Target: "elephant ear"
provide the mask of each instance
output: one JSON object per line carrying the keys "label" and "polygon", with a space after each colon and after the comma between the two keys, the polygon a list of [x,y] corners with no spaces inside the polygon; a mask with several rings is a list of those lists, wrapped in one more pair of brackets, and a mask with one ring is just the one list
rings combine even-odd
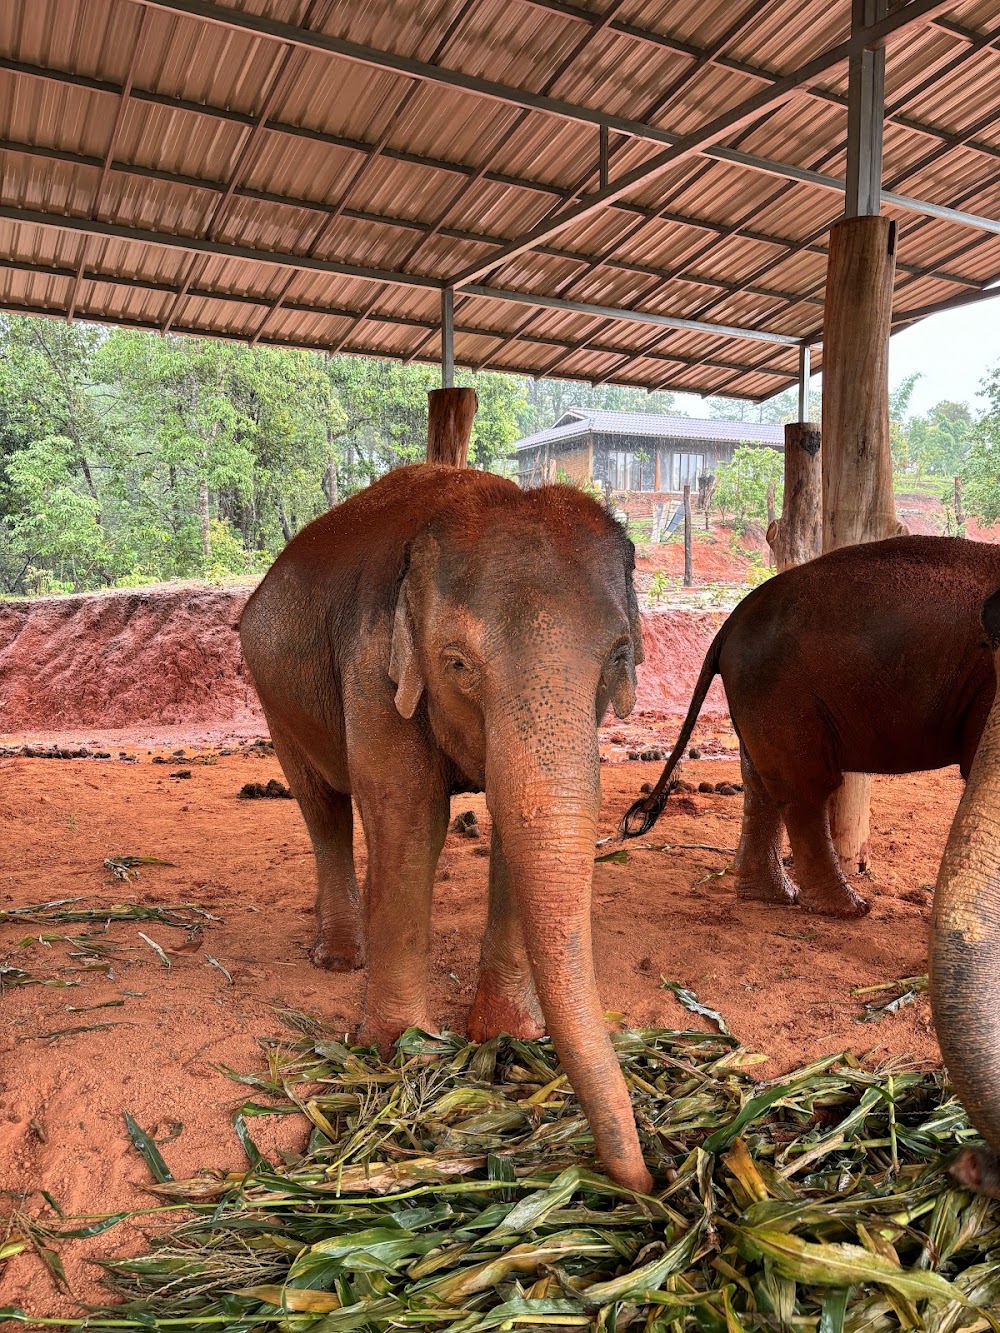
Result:
{"label": "elephant ear", "polygon": [[416,647],[410,600],[411,573],[408,569],[401,583],[395,608],[388,675],[397,686],[395,705],[401,716],[410,720],[416,710],[424,689],[424,684]]}
{"label": "elephant ear", "polygon": [[404,569],[395,608],[388,675],[397,686],[395,705],[401,716],[408,719],[413,717],[425,688],[425,683],[418,642],[421,618],[417,611],[426,599],[423,594],[430,586],[440,552],[436,538],[430,529],[419,536],[407,550],[404,563]]}

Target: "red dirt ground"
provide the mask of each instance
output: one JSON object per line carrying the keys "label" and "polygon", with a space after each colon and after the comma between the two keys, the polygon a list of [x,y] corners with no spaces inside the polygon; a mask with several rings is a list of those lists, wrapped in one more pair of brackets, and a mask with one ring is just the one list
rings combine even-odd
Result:
{"label": "red dirt ground", "polygon": [[[190,1174],[203,1165],[241,1166],[242,1154],[229,1122],[240,1089],[213,1067],[259,1068],[259,1039],[282,1030],[273,1008],[283,1003],[314,1012],[345,1031],[358,1019],[362,977],[325,974],[309,965],[313,856],[294,802],[237,800],[242,784],[281,776],[275,760],[246,749],[222,755],[206,743],[261,734],[261,717],[242,669],[233,625],[246,590],[171,589],[0,605],[0,728],[12,743],[27,739],[108,749],[115,758],[48,760],[0,755],[0,813],[6,834],[0,865],[0,909],[83,895],[90,905],[130,901],[196,904],[218,916],[187,949],[183,930],[131,923],[112,925],[106,936],[128,950],[112,972],[82,971],[66,940],[38,941],[37,935],[80,936],[86,925],[44,927],[0,921],[0,963],[74,986],[7,986],[0,1007],[0,1189],[28,1194],[28,1211],[48,1211],[36,1190],[49,1190],[69,1215],[144,1207],[147,1170],[126,1137],[123,1109],[158,1138],[184,1127],[162,1150],[175,1174]],[[678,980],[723,1012],[745,1044],[769,1056],[765,1076],[842,1048],[932,1062],[939,1058],[924,998],[875,1025],[858,1025],[861,1003],[851,990],[925,972],[929,891],[960,788],[956,772],[875,781],[872,917],[858,923],[828,922],[791,910],[737,905],[727,867],[738,838],[741,801],[716,794],[676,798],[651,838],[631,847],[627,865],[601,864],[595,871],[595,950],[604,1004],[633,1024],[687,1027],[699,1023],[658,986],[660,976]],[[603,827],[606,834],[660,764],[627,762],[626,755],[669,745],[722,612],[649,613],[637,715],[603,732]],[[461,1027],[471,997],[484,914],[489,826],[482,797],[460,797],[454,808],[477,810],[484,836],[475,842],[450,834],[437,879],[432,977],[434,1010],[443,1024]],[[735,744],[718,682],[694,739],[706,758],[685,765],[689,780],[739,780]],[[25,1253],[0,1271],[0,1304],[23,1303],[37,1314],[74,1311],[35,1257]],[[61,1246],[74,1296],[91,1302],[102,1298],[92,1258],[139,1247],[141,1228],[131,1222],[96,1239]],[[143,868],[137,881],[120,884],[103,867],[105,856],[154,855],[175,865]],[[254,1125],[263,1145],[305,1140],[305,1125],[292,1119]],[[140,929],[170,952],[169,972],[139,935]],[[118,1025],[54,1038],[45,1034],[94,1023]],[[170,764],[153,764],[150,745],[165,747]],[[233,983],[206,960],[209,953],[230,971]]]}
{"label": "red dirt ground", "polygon": [[[91,904],[192,902],[219,916],[189,951],[182,930],[134,923],[112,925],[106,935],[129,951],[113,973],[79,972],[66,942],[23,942],[29,934],[79,935],[88,927],[0,924],[0,960],[43,976],[79,982],[71,989],[34,985],[4,991],[0,1039],[6,1073],[0,1103],[0,1188],[17,1192],[50,1191],[68,1214],[93,1214],[146,1206],[146,1168],[129,1144],[121,1113],[127,1108],[157,1138],[179,1121],[184,1130],[162,1149],[173,1171],[184,1176],[207,1164],[238,1167],[243,1159],[229,1120],[240,1090],[213,1067],[260,1068],[259,1038],[282,1030],[273,1008],[283,1003],[314,1012],[344,1031],[357,1021],[362,977],[320,973],[308,963],[314,871],[308,839],[293,801],[238,801],[241,784],[281,776],[275,759],[236,754],[205,764],[154,765],[145,751],[138,761],[4,759],[0,807],[6,832],[0,908],[84,894]],[[860,923],[829,922],[792,910],[737,904],[726,868],[738,838],[740,799],[699,794],[675,802],[650,839],[631,847],[628,865],[602,864],[595,871],[595,949],[604,1004],[635,1024],[685,1027],[700,1024],[657,986],[661,975],[678,980],[725,1014],[745,1044],[768,1055],[767,1075],[839,1049],[936,1061],[937,1051],[924,998],[875,1025],[858,1026],[861,1003],[850,990],[924,972],[929,892],[959,789],[955,772],[875,781],[873,915]],[[482,797],[460,797],[454,809],[477,809],[484,837],[475,842],[450,834],[438,873],[431,968],[434,1011],[444,1025],[461,1027],[470,1000],[484,915],[489,823]],[[24,1303],[35,1313],[70,1312],[73,1303],[55,1291],[39,1260],[27,1254],[11,1260],[0,1277],[0,1304]],[[85,1259],[139,1247],[139,1225],[129,1223],[94,1240],[60,1246],[76,1299],[100,1300],[97,1272]],[[657,763],[606,763],[602,830],[607,834]],[[111,881],[102,859],[123,854],[158,856],[176,865],[143,868],[138,882]],[[733,757],[686,763],[688,779],[739,779]],[[708,725],[698,735],[707,749],[723,750],[734,742]],[[120,1025],[53,1039],[42,1034],[100,1021]],[[272,1131],[301,1147],[306,1127],[291,1120]],[[138,935],[140,929],[172,953],[169,972]],[[666,843],[702,843],[721,851],[664,850]],[[233,984],[205,960],[210,953],[230,971]],[[123,1007],[67,1012],[113,1000]],[[48,1212],[36,1194],[27,1209]],[[190,766],[190,780],[169,776]]]}

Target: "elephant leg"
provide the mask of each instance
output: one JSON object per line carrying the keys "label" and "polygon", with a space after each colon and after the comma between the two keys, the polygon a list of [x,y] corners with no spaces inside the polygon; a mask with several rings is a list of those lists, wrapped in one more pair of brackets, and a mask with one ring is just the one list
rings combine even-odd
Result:
{"label": "elephant leg", "polygon": [[350,796],[334,789],[317,773],[296,745],[272,724],[271,734],[276,754],[299,806],[312,841],[317,869],[316,936],[310,955],[314,965],[333,971],[350,971],[364,966],[365,956],[361,910],[353,854],[353,810]]}
{"label": "elephant leg", "polygon": [[367,963],[364,1018],[360,1040],[386,1050],[408,1026],[434,1031],[427,994],[431,912],[434,872],[447,832],[449,809],[447,794],[437,789],[429,774],[423,773],[418,783],[397,778],[391,792],[360,789],[356,792],[368,848],[368,874],[366,884],[366,919]]}
{"label": "elephant leg", "polygon": [[737,898],[783,904],[794,904],[798,898],[798,890],[786,873],[782,861],[782,820],[778,805],[767,790],[745,747],[741,744],[741,767],[744,791],[742,828],[735,863]]}
{"label": "elephant leg", "polygon": [[839,917],[858,917],[867,914],[871,905],[853,890],[841,871],[836,852],[831,838],[827,802],[789,802],[781,809],[794,857],[796,878],[799,886],[799,905],[808,912]]}
{"label": "elephant leg", "polygon": [[482,946],[478,983],[468,1022],[468,1033],[475,1041],[484,1041],[503,1032],[524,1039],[544,1036],[545,1027],[534,984],[508,866],[503,854],[498,833],[494,827],[491,844],[488,919]]}

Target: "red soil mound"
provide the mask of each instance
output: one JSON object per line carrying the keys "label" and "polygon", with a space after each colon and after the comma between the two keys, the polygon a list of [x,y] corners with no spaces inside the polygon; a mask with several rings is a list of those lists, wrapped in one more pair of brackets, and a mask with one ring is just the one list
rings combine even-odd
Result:
{"label": "red soil mound", "polygon": [[[0,733],[68,732],[79,727],[107,732],[139,727],[210,726],[234,731],[263,730],[264,719],[242,660],[236,627],[248,590],[182,587],[0,603]],[[643,616],[647,661],[640,671],[639,712],[684,712],[707,646],[723,618],[721,613],[669,610]],[[726,706],[717,686],[708,705],[716,711]]]}
{"label": "red soil mound", "polygon": [[216,722],[260,721],[259,708],[241,661],[235,625],[247,595],[246,589],[177,588],[96,594],[18,602],[0,602],[0,731],[57,730],[79,726],[112,729],[135,725]]}

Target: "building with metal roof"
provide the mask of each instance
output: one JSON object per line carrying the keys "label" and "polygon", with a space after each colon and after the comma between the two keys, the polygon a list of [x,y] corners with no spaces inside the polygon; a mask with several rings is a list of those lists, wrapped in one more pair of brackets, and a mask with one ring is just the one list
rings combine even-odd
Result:
{"label": "building with metal roof", "polygon": [[691,418],[680,416],[571,407],[548,429],[520,439],[514,448],[519,482],[523,488],[562,479],[578,483],[592,482],[608,492],[679,494],[687,484],[695,491],[701,478],[714,473],[719,464],[730,460],[740,444],[784,450],[784,428],[779,425]]}

